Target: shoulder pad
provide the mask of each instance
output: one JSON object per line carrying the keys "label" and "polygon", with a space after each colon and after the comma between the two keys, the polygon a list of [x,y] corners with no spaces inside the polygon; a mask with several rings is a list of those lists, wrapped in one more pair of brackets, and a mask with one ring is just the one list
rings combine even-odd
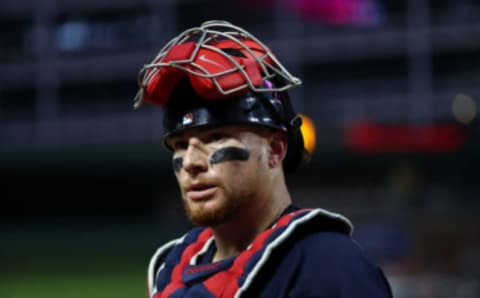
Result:
{"label": "shoulder pad", "polygon": [[178,243],[182,242],[185,236],[178,238],[171,241],[158,248],[151,258],[149,262],[147,276],[147,282],[148,292],[151,296],[155,289],[155,281],[157,273],[164,266],[164,262],[168,254],[174,246]]}

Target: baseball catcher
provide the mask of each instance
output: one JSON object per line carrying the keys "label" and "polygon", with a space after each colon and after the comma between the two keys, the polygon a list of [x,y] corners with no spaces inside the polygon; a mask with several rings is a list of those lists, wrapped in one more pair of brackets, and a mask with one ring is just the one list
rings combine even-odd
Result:
{"label": "baseball catcher", "polygon": [[285,182],[285,173],[294,171],[309,161],[311,150],[306,148],[302,131],[302,117],[294,111],[288,93],[289,89],[301,84],[301,80],[289,73],[265,44],[244,29],[224,21],[210,21],[181,33],[165,45],[151,63],[144,65],[139,74],[139,90],[134,101],[134,107],[138,108],[145,103],[157,105],[164,109],[164,127],[163,144],[172,152],[172,165],[180,190],[182,201],[188,218],[196,227],[179,238],[163,245],[154,253],[148,268],[148,293],[151,298],[202,297],[321,297],[338,298],[355,297],[382,298],[391,297],[390,287],[381,270],[367,258],[357,243],[351,238],[352,224],[346,217],[323,209],[301,208],[293,203]]}

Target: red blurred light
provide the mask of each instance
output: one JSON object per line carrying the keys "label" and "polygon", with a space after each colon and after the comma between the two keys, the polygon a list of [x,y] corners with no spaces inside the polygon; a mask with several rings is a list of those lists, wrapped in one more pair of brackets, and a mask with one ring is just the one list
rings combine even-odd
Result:
{"label": "red blurred light", "polygon": [[357,152],[366,153],[390,153],[415,152],[419,153],[440,152],[452,152],[457,151],[464,147],[466,140],[466,132],[464,127],[454,124],[434,124],[422,125],[402,124],[390,125],[371,123],[357,123],[347,128],[345,132],[345,141],[347,148]]}

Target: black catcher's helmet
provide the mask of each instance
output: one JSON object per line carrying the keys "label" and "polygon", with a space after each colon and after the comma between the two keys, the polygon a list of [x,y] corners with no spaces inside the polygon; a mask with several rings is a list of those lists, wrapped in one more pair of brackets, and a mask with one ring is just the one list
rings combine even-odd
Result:
{"label": "black catcher's helmet", "polygon": [[311,153],[306,150],[300,127],[302,123],[301,117],[295,113],[286,90],[302,83],[299,79],[291,75],[275,57],[271,51],[255,37],[241,28],[224,21],[210,21],[204,23],[199,27],[188,29],[167,43],[151,63],[144,66],[139,73],[139,90],[134,100],[134,107],[138,109],[144,101],[165,107],[164,128],[164,138],[174,135],[188,128],[230,124],[248,124],[264,126],[287,132],[288,149],[284,164],[285,171],[290,172],[308,161]]}

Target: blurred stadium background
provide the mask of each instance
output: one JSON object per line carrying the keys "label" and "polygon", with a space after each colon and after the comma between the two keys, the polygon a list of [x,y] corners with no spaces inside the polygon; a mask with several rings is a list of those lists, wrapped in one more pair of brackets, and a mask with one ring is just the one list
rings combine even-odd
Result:
{"label": "blurred stadium background", "polygon": [[384,267],[397,298],[480,297],[480,186],[480,130],[478,116],[480,97],[480,0],[258,0],[227,1],[215,0],[43,0],[0,0],[0,298],[145,297],[145,278],[147,262],[154,249],[166,240],[180,235],[189,228],[180,205],[168,155],[160,146],[162,113],[157,108],[145,107],[135,112],[131,108],[136,88],[136,75],[141,65],[150,61],[163,44],[180,31],[209,19],[225,19],[244,27],[269,45],[291,72],[304,79],[304,85],[291,93],[297,109],[311,117],[317,128],[317,147],[311,164],[287,180],[298,205],[332,209],[350,217],[356,226],[354,236],[372,258]]}

